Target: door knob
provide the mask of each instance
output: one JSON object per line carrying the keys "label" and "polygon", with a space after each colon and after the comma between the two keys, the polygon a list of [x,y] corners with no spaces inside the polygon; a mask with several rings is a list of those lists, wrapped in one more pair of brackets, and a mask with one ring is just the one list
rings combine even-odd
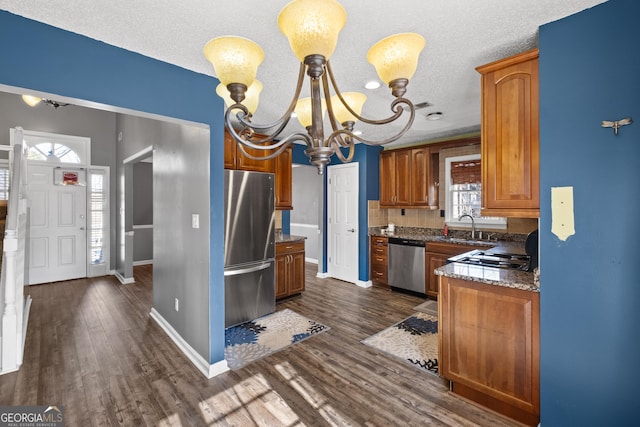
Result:
{"label": "door knob", "polygon": [[355,231],[355,229],[351,229],[346,231],[354,233]]}

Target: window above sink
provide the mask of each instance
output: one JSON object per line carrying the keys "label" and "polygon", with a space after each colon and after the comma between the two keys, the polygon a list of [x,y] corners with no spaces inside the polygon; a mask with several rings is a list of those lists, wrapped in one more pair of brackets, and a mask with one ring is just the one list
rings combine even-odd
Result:
{"label": "window above sink", "polygon": [[506,217],[484,217],[480,216],[482,198],[480,154],[451,157],[445,158],[445,195],[446,213],[445,220],[448,226],[463,228],[471,228],[472,224],[470,219],[466,218],[459,220],[461,216],[467,214],[473,216],[476,228],[489,229],[506,229],[507,223]]}

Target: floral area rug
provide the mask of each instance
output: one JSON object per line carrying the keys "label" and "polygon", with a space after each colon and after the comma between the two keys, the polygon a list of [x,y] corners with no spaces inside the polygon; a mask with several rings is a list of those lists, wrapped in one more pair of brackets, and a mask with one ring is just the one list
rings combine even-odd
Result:
{"label": "floral area rug", "polygon": [[438,375],[438,317],[424,313],[415,313],[415,314],[376,334],[365,339],[362,343],[387,353],[430,373]]}
{"label": "floral area rug", "polygon": [[240,369],[249,363],[283,349],[291,345],[302,341],[316,334],[329,330],[329,327],[309,319],[289,309],[284,309],[245,323],[225,329],[225,358],[230,369]]}

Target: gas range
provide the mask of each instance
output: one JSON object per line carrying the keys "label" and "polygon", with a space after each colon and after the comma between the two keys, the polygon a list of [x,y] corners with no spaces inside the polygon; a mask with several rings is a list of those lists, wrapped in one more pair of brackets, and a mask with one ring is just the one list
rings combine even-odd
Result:
{"label": "gas range", "polygon": [[481,266],[525,271],[530,271],[530,267],[531,261],[530,256],[523,254],[516,254],[492,252],[491,250],[475,250],[449,258],[447,262],[456,262]]}

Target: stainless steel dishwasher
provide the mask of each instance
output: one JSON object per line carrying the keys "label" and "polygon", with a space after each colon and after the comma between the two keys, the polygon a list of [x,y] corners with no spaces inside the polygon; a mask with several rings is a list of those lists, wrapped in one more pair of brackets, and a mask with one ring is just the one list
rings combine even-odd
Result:
{"label": "stainless steel dishwasher", "polygon": [[421,293],[425,294],[425,242],[421,240],[407,239],[390,237],[388,241],[388,275],[389,286]]}

